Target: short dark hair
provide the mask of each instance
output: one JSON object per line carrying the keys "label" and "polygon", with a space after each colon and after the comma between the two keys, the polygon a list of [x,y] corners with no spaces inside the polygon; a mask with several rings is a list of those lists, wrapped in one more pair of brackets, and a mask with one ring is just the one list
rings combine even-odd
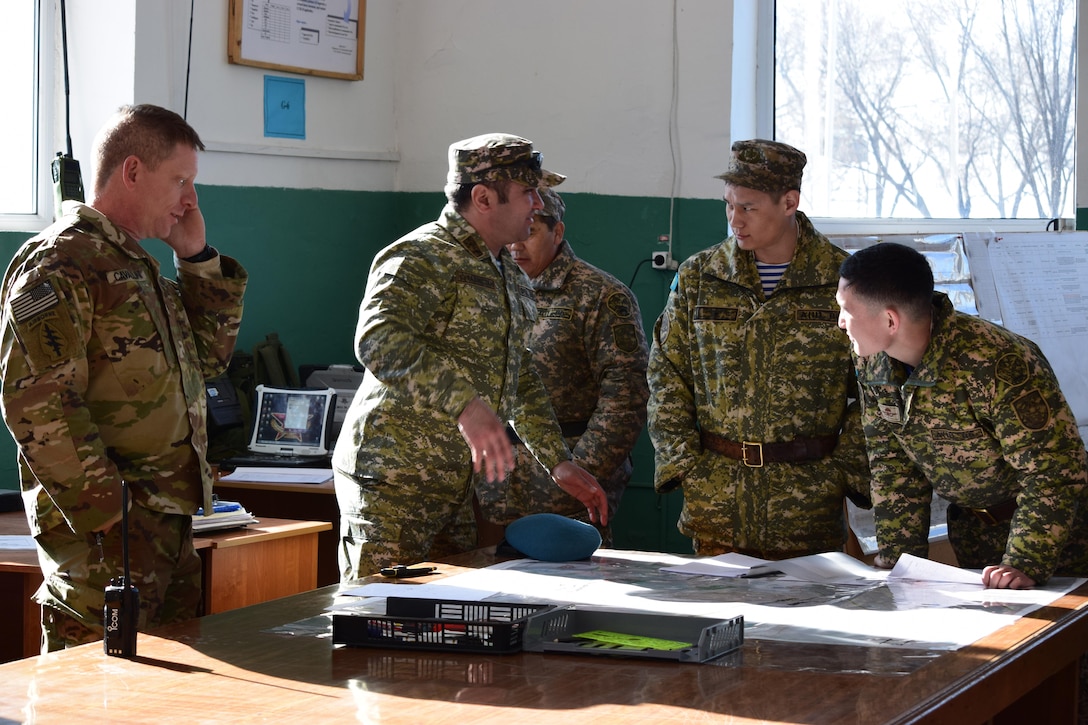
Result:
{"label": "short dark hair", "polygon": [[509,185],[514,182],[507,180],[457,184],[446,184],[445,193],[448,200],[459,213],[466,207],[470,200],[473,187],[482,185],[492,189],[496,192],[499,202],[504,204],[509,201]]}
{"label": "short dark hair", "polygon": [[838,273],[853,293],[864,301],[896,309],[913,319],[919,320],[931,314],[934,281],[932,269],[924,255],[911,247],[891,242],[881,242],[855,252],[842,262]]}
{"label": "short dark hair", "polygon": [[127,156],[134,155],[153,170],[173,153],[178,144],[185,144],[202,152],[205,147],[196,131],[177,113],[161,107],[149,104],[122,106],[104,128],[100,131],[95,143],[96,171],[96,187],[100,188]]}
{"label": "short dark hair", "polygon": [[554,231],[560,221],[554,217],[547,214],[538,213],[533,216],[545,225],[549,231]]}

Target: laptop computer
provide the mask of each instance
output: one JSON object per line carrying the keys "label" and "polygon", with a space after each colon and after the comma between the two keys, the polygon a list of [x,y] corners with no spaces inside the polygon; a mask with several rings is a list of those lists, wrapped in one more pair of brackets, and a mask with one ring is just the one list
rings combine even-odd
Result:
{"label": "laptop computer", "polygon": [[336,391],[332,388],[286,388],[258,385],[255,390],[254,421],[246,452],[226,458],[220,465],[233,467],[244,466],[262,466],[331,467],[331,452],[330,433],[335,409]]}

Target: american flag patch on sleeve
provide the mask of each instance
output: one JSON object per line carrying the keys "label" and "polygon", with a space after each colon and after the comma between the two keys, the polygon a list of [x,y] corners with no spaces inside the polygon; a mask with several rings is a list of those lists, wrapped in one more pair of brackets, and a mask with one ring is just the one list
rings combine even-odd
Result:
{"label": "american flag patch on sleeve", "polygon": [[12,300],[11,305],[12,315],[17,323],[21,323],[34,316],[50,309],[59,303],[59,299],[50,281],[44,281],[31,289],[21,294]]}

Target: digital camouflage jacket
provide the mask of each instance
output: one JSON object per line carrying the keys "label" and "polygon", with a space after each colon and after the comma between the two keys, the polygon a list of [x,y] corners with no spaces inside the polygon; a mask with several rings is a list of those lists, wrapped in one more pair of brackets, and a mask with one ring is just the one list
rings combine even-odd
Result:
{"label": "digital camouflage jacket", "polygon": [[[857,389],[848,336],[837,326],[838,267],[847,254],[818,233],[805,216],[798,211],[799,240],[794,256],[771,298],[764,297],[753,253],[739,249],[732,237],[682,262],[666,305],[655,326],[649,364],[648,431],[656,451],[655,487],[662,492],[683,485],[684,501],[678,528],[696,540],[696,551],[745,550],[776,558],[841,549],[845,541],[844,498],[848,495],[868,506],[868,469],[856,401]],[[839,443],[831,455],[816,462],[767,464],[758,469],[702,448],[701,429],[733,441],[781,442],[840,433]]]}
{"label": "digital camouflage jacket", "polygon": [[[557,419],[571,431],[566,439],[572,448],[573,460],[595,476],[608,495],[610,518],[614,515],[632,471],[629,456],[645,424],[647,391],[646,372],[648,350],[637,300],[631,291],[615,277],[579,259],[565,240],[551,264],[532,281],[538,316],[533,330],[532,347],[536,369],[548,391]],[[529,456],[523,455],[506,483],[477,482],[477,491],[484,514],[493,522],[505,524],[529,513],[551,512],[567,515],[584,514],[585,506],[554,484],[548,472]]]}
{"label": "digital camouflage jacket", "polygon": [[[1000,531],[1005,542],[1003,559],[985,563],[1010,565],[1042,583],[1056,570],[1083,567],[1088,532],[1083,514],[1088,487],[1086,452],[1071,411],[1047,360],[1033,342],[984,320],[955,311],[946,295],[936,292],[932,338],[920,365],[908,375],[904,366],[883,353],[858,360],[864,427],[871,459],[873,499],[878,544],[882,556],[893,561],[902,553],[927,556],[932,491],[961,506],[980,510],[1015,498],[1019,504],[1010,523],[1006,522]],[[1081,568],[1075,575],[1088,575],[1088,570]]]}
{"label": "digital camouflage jacket", "polygon": [[528,343],[537,314],[528,279],[504,247],[501,253],[503,272],[499,271],[481,237],[451,206],[446,206],[438,220],[417,229],[379,252],[372,263],[356,332],[356,355],[367,371],[349,409],[334,453],[334,466],[357,478],[383,479],[389,471],[414,471],[440,490],[468,489],[472,475],[470,450],[457,428],[456,418],[477,394],[505,421],[513,421],[539,462],[549,470],[570,457],[547,396],[533,365]]}

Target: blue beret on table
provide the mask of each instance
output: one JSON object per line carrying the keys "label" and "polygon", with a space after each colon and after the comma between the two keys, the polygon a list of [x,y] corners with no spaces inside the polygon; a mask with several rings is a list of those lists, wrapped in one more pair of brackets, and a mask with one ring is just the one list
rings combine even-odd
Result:
{"label": "blue beret on table", "polygon": [[579,560],[588,558],[600,547],[602,540],[599,531],[590,524],[553,513],[540,513],[522,517],[507,526],[505,531],[506,543],[529,558],[555,562]]}

